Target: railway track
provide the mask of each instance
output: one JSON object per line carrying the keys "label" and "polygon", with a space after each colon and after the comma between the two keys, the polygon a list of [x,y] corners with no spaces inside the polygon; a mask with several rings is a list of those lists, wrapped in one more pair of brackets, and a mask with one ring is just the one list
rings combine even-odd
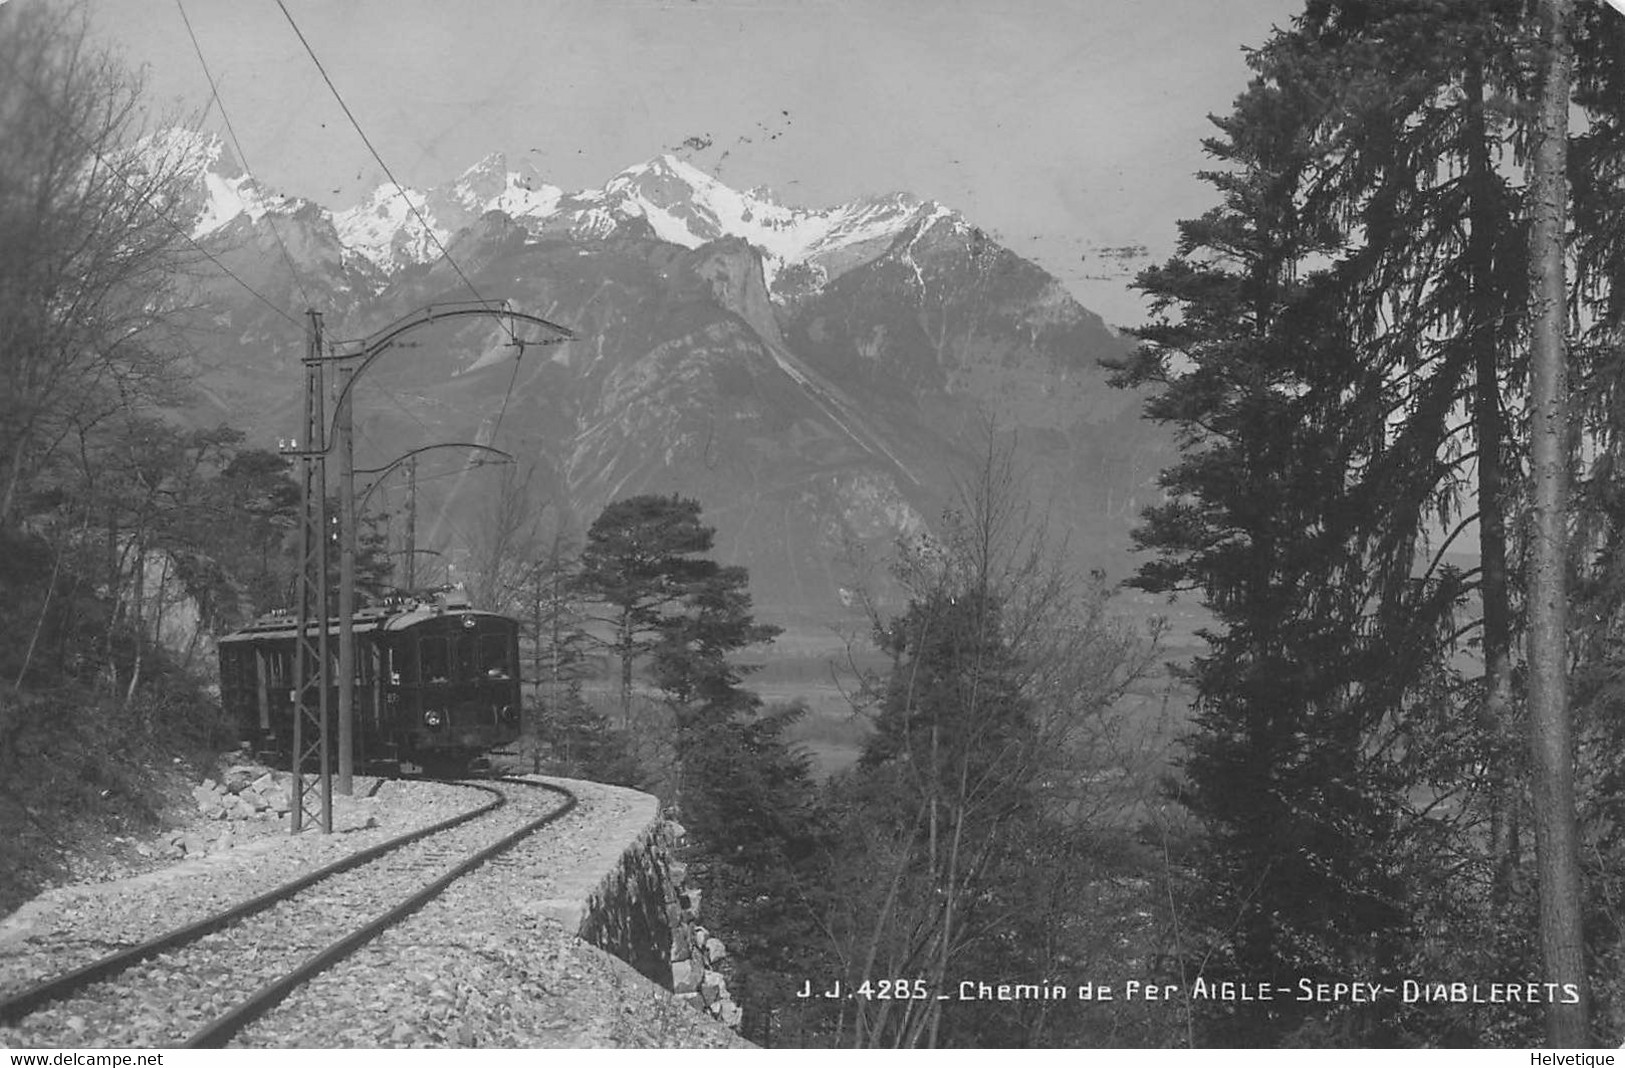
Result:
{"label": "railway track", "polygon": [[106,957],[0,1000],[0,1044],[26,1047],[104,1045],[159,1047],[218,1047],[313,976],[341,960],[387,928],[404,920],[448,885],[574,808],[575,797],[560,787],[525,780],[507,779],[463,784],[493,794],[492,800],[469,812],[379,844],[208,917]]}

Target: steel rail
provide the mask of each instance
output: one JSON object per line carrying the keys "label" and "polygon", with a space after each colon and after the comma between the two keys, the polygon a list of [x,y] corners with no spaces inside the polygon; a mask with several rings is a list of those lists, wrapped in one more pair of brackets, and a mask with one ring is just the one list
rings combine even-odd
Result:
{"label": "steel rail", "polygon": [[181,1048],[220,1048],[242,1029],[279,1003],[292,991],[316,975],[344,959],[385,930],[401,922],[421,908],[457,879],[504,852],[539,829],[561,818],[574,809],[578,799],[569,790],[555,785],[505,776],[497,781],[553,791],[563,796],[566,802],[554,811],[530,821],[493,844],[480,849],[390,909],[311,956],[297,967],[263,986],[245,1001],[217,1018],[188,1038]]}
{"label": "steel rail", "polygon": [[11,1025],[44,1005],[63,998],[163,952],[184,946],[262,911],[327,878],[356,868],[388,853],[481,816],[506,804],[506,798],[492,788],[470,783],[458,783],[471,789],[493,794],[494,798],[464,813],[361,850],[215,914],[101,958],[0,1000],[0,1025]]}

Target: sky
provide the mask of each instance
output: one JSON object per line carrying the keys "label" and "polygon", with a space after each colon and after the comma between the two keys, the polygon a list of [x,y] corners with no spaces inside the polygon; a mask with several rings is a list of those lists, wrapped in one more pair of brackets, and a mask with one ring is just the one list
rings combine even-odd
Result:
{"label": "sky", "polygon": [[[378,154],[403,184],[420,189],[443,183],[494,151],[533,165],[546,180],[569,191],[598,187],[626,167],[672,151],[738,189],[769,186],[784,203],[816,208],[897,189],[941,201],[1061,279],[1082,302],[1118,327],[1143,321],[1143,304],[1126,286],[1133,269],[1172,252],[1177,220],[1201,214],[1215,198],[1194,174],[1207,164],[1199,144],[1248,80],[1243,51],[1289,21],[1303,0],[453,0],[282,0]],[[94,31],[145,73],[153,109],[224,132],[198,52],[212,73],[248,170],[268,188],[343,209],[386,179],[275,0],[88,0]]]}

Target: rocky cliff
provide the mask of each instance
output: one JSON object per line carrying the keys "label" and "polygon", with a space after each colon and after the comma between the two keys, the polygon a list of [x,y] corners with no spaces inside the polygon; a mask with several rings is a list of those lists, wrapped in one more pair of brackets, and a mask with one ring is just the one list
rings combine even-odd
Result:
{"label": "rocky cliff", "polygon": [[[264,301],[219,277],[202,284],[193,332],[200,399],[192,417],[236,422],[264,444],[298,430],[300,317],[277,314],[309,303],[323,311],[329,337],[357,338],[429,302],[499,297],[571,328],[578,339],[559,348],[517,348],[500,322],[481,320],[421,330],[377,362],[356,394],[360,465],[372,467],[432,441],[484,441],[517,456],[534,508],[581,530],[610,499],[639,492],[680,493],[700,499],[726,561],[750,567],[758,603],[767,615],[825,615],[839,610],[854,545],[883,557],[896,537],[930,527],[949,498],[954,478],[979,452],[988,426],[1015,441],[1031,492],[1091,566],[1112,561],[1172,444],[1137,418],[1138,398],[1108,388],[1096,361],[1126,347],[1051,277],[946,207],[896,194],[820,211],[784,207],[761,192],[741,193],[665,157],[615,176],[603,189],[569,195],[488,159],[443,191],[381,193],[346,213],[234,191],[243,208],[208,200],[206,238]],[[503,480],[453,453],[420,484],[418,546],[437,549],[451,572],[467,567]],[[400,524],[404,492],[376,496]]]}

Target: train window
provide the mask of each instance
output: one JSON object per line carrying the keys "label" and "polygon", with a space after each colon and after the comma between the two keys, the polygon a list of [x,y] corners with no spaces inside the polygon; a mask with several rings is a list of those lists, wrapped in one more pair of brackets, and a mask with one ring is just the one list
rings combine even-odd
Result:
{"label": "train window", "polygon": [[512,666],[509,662],[509,643],[505,634],[485,634],[481,640],[481,662],[486,678],[505,679],[512,676]]}
{"label": "train window", "polygon": [[430,682],[446,682],[451,678],[451,656],[446,639],[438,636],[424,637],[419,643],[420,659],[423,680]]}
{"label": "train window", "polygon": [[461,680],[470,680],[479,677],[478,650],[476,635],[465,633],[457,636],[456,641],[457,665],[457,678]]}
{"label": "train window", "polygon": [[291,686],[292,675],[290,657],[287,652],[280,650],[270,650],[265,653],[265,665],[267,684],[273,688],[280,688]]}
{"label": "train window", "polygon": [[395,685],[416,685],[420,681],[417,670],[416,645],[410,641],[403,641],[398,644],[390,646],[387,653],[390,684]]}

